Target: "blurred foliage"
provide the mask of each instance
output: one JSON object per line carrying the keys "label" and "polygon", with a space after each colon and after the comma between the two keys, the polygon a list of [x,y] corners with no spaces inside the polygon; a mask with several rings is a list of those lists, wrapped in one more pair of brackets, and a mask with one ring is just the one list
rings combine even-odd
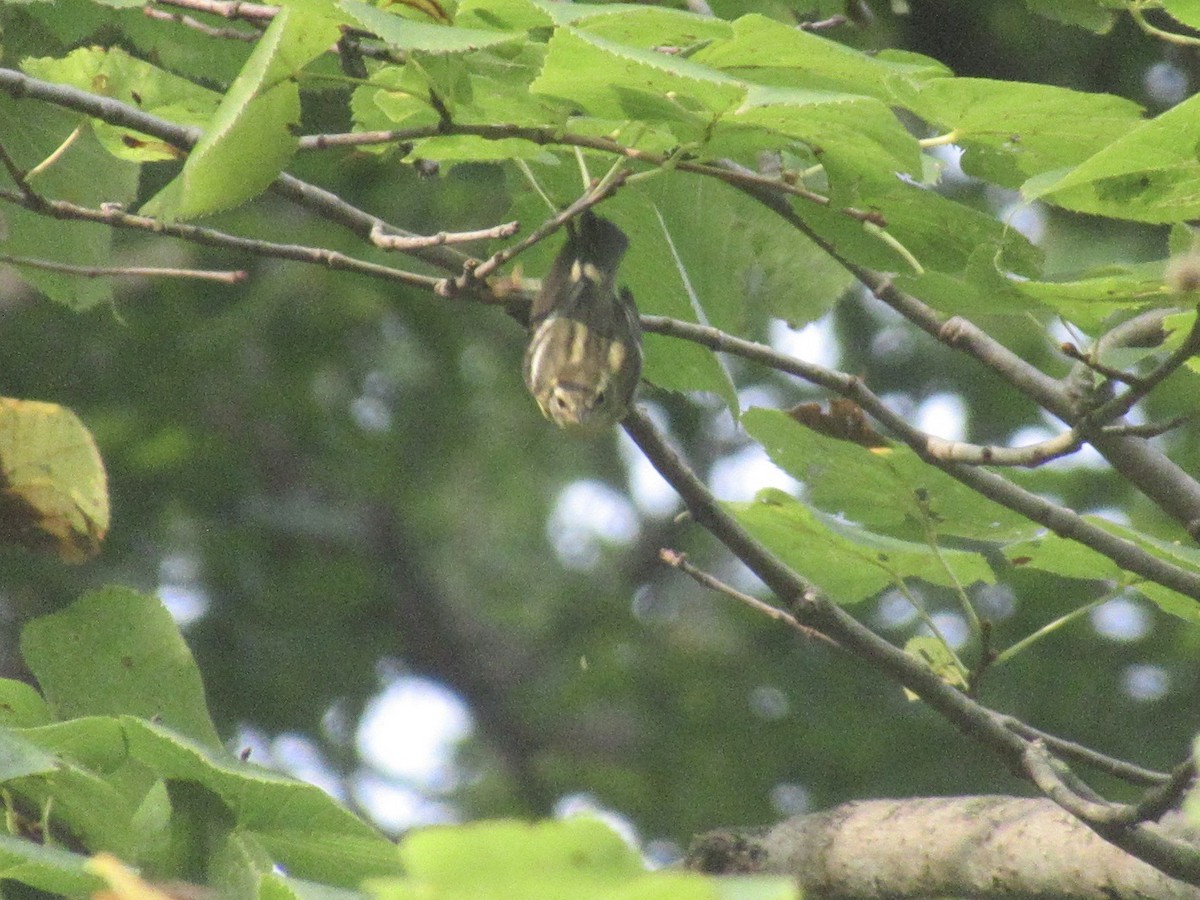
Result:
{"label": "blurred foliage", "polygon": [[[563,798],[581,795],[628,818],[644,838],[676,842],[717,824],[762,822],[857,797],[1022,791],[1022,785],[926,709],[827,647],[799,643],[771,622],[708,594],[656,563],[662,545],[739,584],[745,575],[703,534],[665,509],[637,505],[635,454],[621,435],[586,443],[568,440],[542,421],[518,377],[524,331],[500,310],[341,272],[72,223],[76,261],[248,270],[239,286],[139,278],[35,284],[50,295],[79,285],[81,314],[36,294],[27,270],[7,270],[0,285],[0,395],[65,404],[92,428],[108,470],[113,520],[100,557],[75,569],[13,549],[0,549],[0,602],[8,622],[0,672],[28,678],[14,647],[19,623],[63,607],[86,590],[114,581],[201,608],[184,626],[221,737],[234,742],[265,734],[267,763],[297,765],[270,752],[271,738],[304,735],[341,791],[372,809],[354,780],[369,769],[354,740],[365,706],[398,677],[427,676],[459,694],[475,724],[450,783],[394,785],[468,816],[549,813]],[[937,192],[903,186],[893,171],[921,178],[921,157],[879,93],[900,68],[1107,92],[1159,111],[1172,104],[1153,77],[1193,84],[1197,57],[1150,38],[1099,4],[1073,3],[1079,22],[1040,18],[1045,3],[921,1],[905,16],[876,1],[869,26],[837,28],[826,36],[859,50],[903,49],[852,75],[862,93],[851,110],[822,110],[815,124],[752,118],[730,126],[728,153],[754,154],[768,143],[755,128],[807,128],[850,134],[829,168],[882,165],[877,181],[836,183],[843,204],[886,195],[902,240],[934,263],[907,287],[935,306],[969,303],[980,258],[1034,278],[1073,279],[1097,265],[1134,265],[1166,257],[1166,227],[1044,209],[1032,242],[1005,224],[1017,196],[1007,187],[947,176]],[[760,339],[776,315],[799,326],[825,315],[840,370],[858,375],[912,416],[928,399],[949,394],[966,409],[966,439],[1002,443],[1026,429],[1049,427],[1040,410],[987,372],[862,298],[807,242],[792,257],[766,214],[722,187],[663,178],[622,194],[613,216],[635,239],[626,271],[645,313],[692,315],[668,236],[713,323]],[[1189,745],[1199,693],[1196,630],[1136,599],[1147,630],[1135,638],[1102,636],[1082,618],[989,675],[984,700],[1033,724],[1148,766],[1170,767]],[[489,226],[516,214],[527,227],[545,218],[545,207],[506,161],[462,161],[473,145],[446,146],[438,175],[401,154],[343,150],[298,154],[288,170],[416,234]],[[667,125],[644,136],[666,148],[701,122],[683,63],[676,87],[685,100],[666,110],[634,89],[650,50],[630,51],[626,84],[604,68],[610,42],[638,37],[598,31],[530,49],[503,44],[469,91],[438,67],[433,46],[421,76],[453,97],[467,121],[487,119],[486,82],[543,70],[547,94],[574,89],[596,107],[594,133],[608,134],[623,102]],[[78,45],[116,45],[205,86],[228,86],[250,49],[124,9],[69,1],[2,7],[4,65],[31,55],[62,57]],[[820,395],[803,384],[652,337],[644,397],[705,477],[751,444],[716,397],[742,396],[781,407]],[[145,162],[136,192],[214,228],[391,261],[353,236],[267,193],[248,206],[221,210],[217,195],[171,199],[178,163]],[[1097,583],[1011,566],[972,592],[1001,648],[1100,595]],[[1058,466],[1016,477],[1078,510],[1118,510],[1146,531],[1176,539],[1179,529],[1106,468]],[[971,318],[1023,357],[1057,376],[1068,370],[1045,331],[1046,309],[1031,299],[1029,315],[1002,316],[974,306]],[[607,536],[555,513],[565,490],[596,481],[624,499],[637,528]],[[347,81],[330,67],[303,97],[303,133],[350,130]],[[903,271],[888,247],[836,213],[802,209],[810,226],[870,264]],[[560,206],[579,191],[573,159],[529,146],[520,148]],[[900,645],[919,629],[886,588],[855,610]],[[839,13],[843,4],[714,3],[718,16],[753,12],[791,22]],[[6,222],[13,255],[51,246],[63,223],[16,216]],[[1173,415],[1195,403],[1192,376],[1181,372],[1146,404],[1149,419]],[[1191,425],[1163,441],[1185,471],[1200,471],[1200,444]],[[748,293],[729,260],[761,252],[763,290]],[[397,102],[373,128],[427,123],[428,109]],[[1126,687],[1136,673],[1165,675],[1169,690],[1139,701]],[[932,614],[956,610],[949,590],[920,587]],[[543,245],[521,259],[529,274],[541,274],[553,248]],[[129,170],[95,172],[98,184],[129,187]],[[422,721],[399,721],[392,739],[402,747]],[[18,128],[17,101],[3,100],[0,121]],[[519,122],[529,109],[516,103],[495,118]],[[1113,128],[1136,128],[1137,113],[1114,116]],[[487,3],[458,3],[482,20]],[[594,175],[609,162],[587,153]]]}

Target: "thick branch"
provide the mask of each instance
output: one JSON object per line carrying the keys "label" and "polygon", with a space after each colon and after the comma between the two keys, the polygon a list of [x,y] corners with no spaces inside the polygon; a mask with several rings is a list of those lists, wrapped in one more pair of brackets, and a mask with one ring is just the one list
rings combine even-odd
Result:
{"label": "thick branch", "polygon": [[1200,899],[1200,889],[1182,884],[1105,842],[1049,801],[995,796],[863,801],[784,821],[761,837],[715,833],[701,838],[690,854],[689,866],[713,872],[727,863],[735,869],[789,874],[797,878],[807,896],[819,896],[828,900],[866,900],[947,896],[982,898],[1061,898],[1065,900],[1111,900],[1115,898],[1158,898],[1166,900]]}

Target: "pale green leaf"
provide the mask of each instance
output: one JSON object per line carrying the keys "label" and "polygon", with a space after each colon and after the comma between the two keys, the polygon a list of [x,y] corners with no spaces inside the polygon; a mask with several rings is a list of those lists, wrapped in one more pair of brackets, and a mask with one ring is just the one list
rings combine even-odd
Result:
{"label": "pale green leaf", "polygon": [[579,31],[621,44],[672,56],[683,54],[695,59],[691,52],[712,40],[727,38],[733,33],[733,25],[717,17],[703,17],[686,11],[659,7],[639,7],[627,3],[593,7],[594,13],[574,19],[573,23]]}
{"label": "pale green leaf", "polygon": [[1193,29],[1200,30],[1200,0],[1161,0],[1163,9],[1179,22]]}
{"label": "pale green leaf", "polygon": [[532,0],[460,0],[454,22],[456,27],[481,28],[510,32],[527,31],[538,28],[547,29],[553,25],[553,17]]}
{"label": "pale green leaf", "polygon": [[93,852],[105,850],[123,856],[133,853],[138,842],[131,824],[137,801],[116,785],[113,773],[121,770],[127,758],[121,728],[115,720],[107,717],[89,717],[53,725],[17,730],[0,728],[6,744],[18,739],[55,755],[53,772],[33,773],[6,781],[3,787],[37,810],[52,805],[56,822],[77,836]]}
{"label": "pale green leaf", "polygon": [[209,749],[149,721],[122,717],[131,755],[161,778],[195,782],[213,793],[229,808],[239,829],[250,832],[275,861],[297,877],[346,886],[356,885],[363,876],[395,873],[399,869],[393,844],[318,788],[231,757],[222,750]]}
{"label": "pale green leaf", "polygon": [[967,586],[977,581],[992,583],[995,577],[980,554],[942,548],[935,553],[930,546],[877,534],[817,511],[778,490],[761,491],[754,502],[725,504],[741,524],[793,569],[839,603],[856,603],[878,594],[885,587],[896,585],[912,577],[935,584]]}
{"label": "pale green leaf", "polygon": [[419,22],[390,13],[385,9],[354,0],[340,0],[338,5],[365,29],[373,33],[390,46],[403,51],[418,51],[430,54],[444,54],[465,53],[524,38],[522,33],[445,26]]}
{"label": "pale green leaf", "polygon": [[530,87],[534,92],[568,101],[589,115],[617,119],[663,119],[661,123],[681,128],[681,138],[700,140],[705,128],[716,116],[731,110],[745,97],[746,86],[737,80],[688,60],[626,46],[591,35],[561,27],[550,40],[543,70]]}
{"label": "pale green leaf", "polygon": [[1051,172],[1032,179],[1023,186],[1022,193],[1027,199],[1042,199],[1076,211],[1153,223],[1172,223],[1200,217],[1200,160],[1194,151],[1200,140],[1200,98],[1198,94],[1124,134],[1080,164],[1064,172]]}
{"label": "pale green leaf", "polygon": [[1078,164],[1143,123],[1140,105],[1112,95],[1081,92],[1055,86],[971,78],[946,78],[907,84],[897,92],[897,99],[942,132],[951,132],[955,143],[963,147],[962,166],[967,173],[1007,186],[1016,187],[1033,175]]}
{"label": "pale green leaf", "polygon": [[300,116],[299,92],[295,77],[302,68],[329,48],[340,35],[335,23],[285,7],[275,16],[232,86],[176,179],[147,204],[145,212],[167,219],[191,218],[231,208],[260,194],[277,176],[295,152],[297,140],[292,132]]}
{"label": "pale green leaf", "polygon": [[[965,690],[968,686],[966,676],[959,661],[943,640],[931,635],[919,635],[911,638],[905,643],[904,651],[914,657],[930,668],[942,681],[952,686]],[[912,700],[918,700],[917,696],[906,688],[905,693]]]}
{"label": "pale green leaf", "polygon": [[722,127],[753,126],[820,148],[822,162],[833,180],[839,174],[870,172],[877,177],[902,172],[918,177],[922,170],[917,142],[900,123],[886,103],[872,97],[786,87],[752,86],[743,103],[731,114],[722,119]]}
{"label": "pale green leaf", "polygon": [[692,60],[758,83],[864,95],[883,100],[893,100],[893,83],[918,83],[951,75],[950,71],[934,60],[910,54],[906,61],[894,61],[867,54],[839,43],[757,14],[739,17],[732,25],[733,35],[725,40],[715,40],[695,53]]}
{"label": "pale green leaf", "polygon": [[1004,543],[1031,536],[1041,527],[987,499],[927,463],[904,445],[873,449],[818,433],[778,410],[754,408],[743,413],[742,423],[747,432],[764,447],[774,463],[807,486],[806,499],[825,512],[846,518],[880,532],[920,542],[930,535],[951,535]]}
{"label": "pale green leaf", "polygon": [[400,879],[370,881],[366,889],[377,900],[415,900],[419,897],[465,898],[484,896],[522,897],[537,900],[565,897],[581,900],[620,898],[644,900],[715,900],[719,897],[741,897],[745,900],[793,900],[795,893],[780,892],[780,879],[761,879],[755,893],[720,894],[712,881],[692,872],[647,872],[638,854],[605,824],[590,818],[576,817],[564,820],[535,823],[492,821],[448,828],[429,828],[412,831],[399,847],[407,877]]}
{"label": "pale green leaf", "polygon": [[30,727],[48,724],[51,720],[50,713],[43,698],[34,688],[24,682],[13,679],[0,679],[0,724],[12,728]]}
{"label": "pale green leaf", "polygon": [[[30,59],[23,62],[22,69],[32,76],[64,84],[118,100],[151,115],[185,126],[202,126],[217,110],[220,95],[128,54],[120,48],[87,47],[77,49],[63,59]],[[98,120],[92,120],[92,127],[100,143],[114,156],[135,161],[177,160],[183,156],[183,151],[156,138]]]}
{"label": "pale green leaf", "polygon": [[1118,15],[1117,10],[1122,8],[1121,0],[1110,2],[1103,0],[1025,0],[1026,6],[1032,11],[1049,19],[1084,28],[1098,34],[1105,34],[1110,31]]}

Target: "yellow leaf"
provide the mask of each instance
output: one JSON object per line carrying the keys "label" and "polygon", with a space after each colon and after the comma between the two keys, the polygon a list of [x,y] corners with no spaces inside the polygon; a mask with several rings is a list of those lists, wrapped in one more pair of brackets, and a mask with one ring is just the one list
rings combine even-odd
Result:
{"label": "yellow leaf", "polygon": [[0,542],[16,544],[41,552],[53,552],[66,562],[79,563],[96,554],[110,524],[106,474],[91,433],[70,410],[55,404],[0,397]]}

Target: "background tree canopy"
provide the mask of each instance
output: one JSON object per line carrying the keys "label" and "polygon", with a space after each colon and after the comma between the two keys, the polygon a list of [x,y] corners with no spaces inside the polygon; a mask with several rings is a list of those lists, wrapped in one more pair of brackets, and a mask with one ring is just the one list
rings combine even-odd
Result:
{"label": "background tree canopy", "polygon": [[[284,3],[281,8],[194,0],[4,3],[0,107],[0,395],[67,406],[91,432],[106,469],[112,525],[87,563],[104,529],[78,485],[62,516],[28,524],[45,466],[0,445],[6,538],[60,549],[0,548],[4,675],[50,688],[18,637],[24,624],[114,582],[164,598],[197,662],[218,736],[234,752],[313,780],[392,834],[418,823],[596,807],[617,814],[656,859],[676,860],[694,834],[724,824],[762,824],[858,798],[1053,793],[1028,759],[1034,733],[998,725],[987,709],[1150,770],[1177,771],[1165,808],[1186,792],[1198,694],[1200,463],[1194,423],[1197,181],[1196,14],[1190,2],[852,3],[570,4],[539,0]],[[621,274],[645,316],[646,377],[628,431],[576,441],[543,421],[520,380],[528,301],[562,239],[556,211],[594,204],[632,240]],[[796,617],[801,632],[698,585],[660,557],[661,550]],[[1166,779],[1104,763],[1086,776],[1115,805]],[[434,767],[401,762],[465,712],[470,725]],[[1116,843],[1195,884],[1200,864],[1164,865],[1140,827],[1124,823]],[[122,854],[160,876],[207,877],[168,855],[136,855]],[[172,744],[151,725],[128,726],[165,760]],[[457,243],[455,236],[513,222],[517,235]],[[155,768],[179,811],[178,785],[195,771]],[[688,465],[673,471],[663,435]],[[867,628],[907,655],[871,644]]]}

